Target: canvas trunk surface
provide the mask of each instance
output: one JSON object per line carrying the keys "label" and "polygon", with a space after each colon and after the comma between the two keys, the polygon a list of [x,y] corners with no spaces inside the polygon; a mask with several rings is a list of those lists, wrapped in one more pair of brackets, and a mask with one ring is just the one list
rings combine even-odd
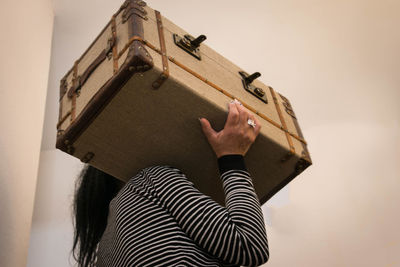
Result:
{"label": "canvas trunk surface", "polygon": [[236,98],[257,117],[262,126],[260,134],[246,155],[245,160],[261,204],[265,202],[312,163],[295,114],[288,99],[256,79],[258,75],[250,75],[203,43],[205,37],[185,37],[188,33],[148,6],[143,1],[127,0],[61,81],[60,92],[60,107],[56,147],[122,180],[128,180],[143,168],[154,165],[169,165],[181,169],[200,191],[210,196],[223,206],[225,197],[219,176],[216,157],[202,132],[198,118],[205,117],[211,122],[214,129],[222,130],[227,116],[229,102]]}

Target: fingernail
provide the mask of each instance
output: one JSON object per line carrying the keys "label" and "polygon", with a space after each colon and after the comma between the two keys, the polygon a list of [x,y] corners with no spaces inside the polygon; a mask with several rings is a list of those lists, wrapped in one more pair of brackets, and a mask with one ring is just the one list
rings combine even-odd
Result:
{"label": "fingernail", "polygon": [[235,98],[234,101],[235,102],[241,105],[242,105],[240,101]]}

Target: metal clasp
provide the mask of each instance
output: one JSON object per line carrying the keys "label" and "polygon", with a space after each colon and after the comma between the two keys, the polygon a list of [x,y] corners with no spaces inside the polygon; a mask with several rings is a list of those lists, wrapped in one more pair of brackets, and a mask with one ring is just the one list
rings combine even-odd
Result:
{"label": "metal clasp", "polygon": [[243,71],[239,71],[240,76],[241,74],[243,86],[245,90],[249,92],[267,104],[268,104],[268,99],[267,99],[265,91],[261,88],[255,86],[251,83],[255,80],[262,75],[258,72],[256,72],[250,75],[247,73]]}
{"label": "metal clasp", "polygon": [[187,33],[183,38],[181,37],[177,34],[173,34],[173,36],[175,44],[199,60],[201,60],[200,50],[199,48],[201,43],[205,40],[206,40],[206,36],[204,35],[200,35],[199,37],[195,38]]}

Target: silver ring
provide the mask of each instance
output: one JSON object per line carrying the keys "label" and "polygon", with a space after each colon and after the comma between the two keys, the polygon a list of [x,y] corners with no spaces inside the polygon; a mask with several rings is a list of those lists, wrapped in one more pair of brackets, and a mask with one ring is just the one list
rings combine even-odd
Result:
{"label": "silver ring", "polygon": [[250,119],[248,119],[247,123],[254,128],[256,127],[256,122],[255,124],[254,120]]}

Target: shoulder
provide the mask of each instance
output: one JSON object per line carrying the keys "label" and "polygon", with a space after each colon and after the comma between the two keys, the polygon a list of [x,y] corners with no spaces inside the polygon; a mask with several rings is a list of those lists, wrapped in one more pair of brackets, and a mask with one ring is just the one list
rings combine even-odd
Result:
{"label": "shoulder", "polygon": [[187,181],[186,176],[177,168],[167,165],[156,165],[147,167],[140,170],[135,176],[131,177],[125,185],[120,191],[118,195],[117,199],[120,200],[124,198],[131,198],[135,196],[140,195],[148,197],[152,195],[157,194],[155,192],[164,188],[168,187],[169,184],[174,181]]}
{"label": "shoulder", "polygon": [[158,181],[162,180],[167,181],[165,180],[171,181],[171,179],[186,179],[186,177],[184,173],[179,169],[175,167],[168,165],[156,165],[148,167],[142,169],[133,177],[130,180],[131,183],[139,182],[143,182]]}
{"label": "shoulder", "polygon": [[182,174],[183,176],[183,172],[179,169],[169,165],[155,165],[153,166],[147,167],[142,169],[140,172],[141,173],[146,175],[147,174],[155,175],[160,176],[171,174]]}

